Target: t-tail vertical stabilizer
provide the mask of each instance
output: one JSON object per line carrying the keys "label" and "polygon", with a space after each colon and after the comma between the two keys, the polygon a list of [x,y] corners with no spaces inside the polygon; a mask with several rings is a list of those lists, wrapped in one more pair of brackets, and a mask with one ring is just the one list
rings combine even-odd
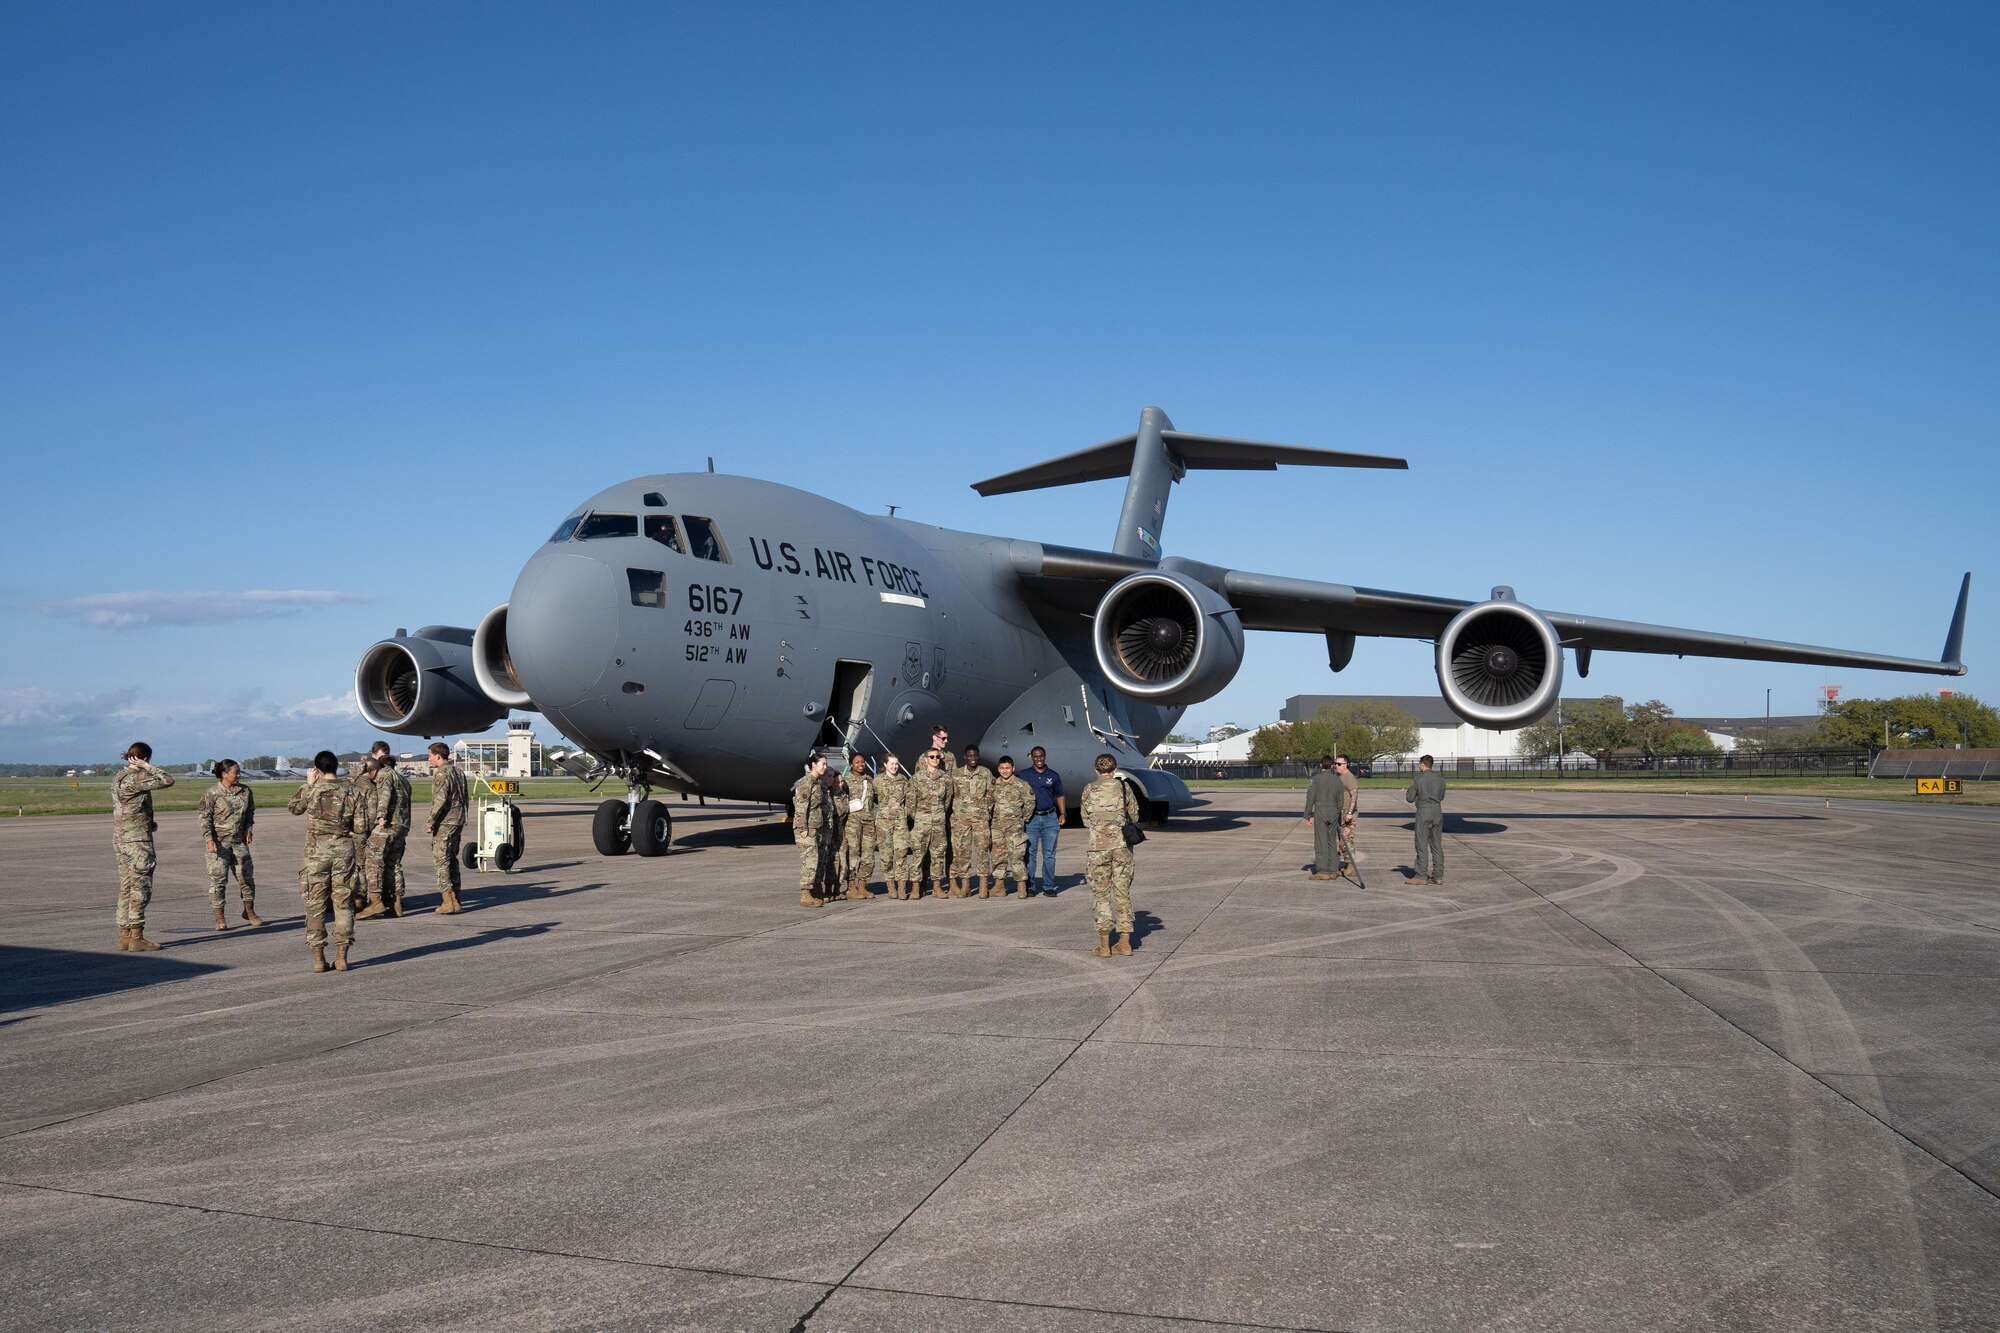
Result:
{"label": "t-tail vertical stabilizer", "polygon": [[972,484],[979,495],[990,496],[1126,476],[1129,480],[1111,552],[1146,561],[1159,561],[1165,512],[1172,486],[1190,470],[1274,470],[1280,464],[1304,466],[1407,469],[1405,459],[1179,432],[1161,409],[1149,406],[1143,410],[1137,432],[1075,453]]}

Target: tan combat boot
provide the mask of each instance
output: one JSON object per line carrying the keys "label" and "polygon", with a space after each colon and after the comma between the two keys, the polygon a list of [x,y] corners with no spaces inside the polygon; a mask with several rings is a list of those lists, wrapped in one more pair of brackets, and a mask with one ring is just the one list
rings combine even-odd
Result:
{"label": "tan combat boot", "polygon": [[131,947],[131,938],[132,932],[130,928],[120,926],[117,947],[117,951],[129,951]]}
{"label": "tan combat boot", "polygon": [[251,927],[260,927],[264,925],[264,921],[255,912],[253,906],[245,901],[242,911],[243,918]]}
{"label": "tan combat boot", "polygon": [[1024,879],[1017,882],[1017,886],[1010,896],[1025,899],[1028,895],[1028,882]]}
{"label": "tan combat boot", "polygon": [[456,914],[462,910],[457,891],[453,889],[445,889],[442,894],[442,900],[435,912],[439,914]]}
{"label": "tan combat boot", "polygon": [[389,910],[384,901],[379,895],[370,895],[367,906],[357,914],[356,920],[369,919],[386,914]]}
{"label": "tan combat boot", "polygon": [[156,951],[162,948],[161,944],[145,939],[143,932],[143,925],[134,925],[132,929],[131,941],[129,948],[133,951]]}
{"label": "tan combat boot", "polygon": [[343,972],[348,970],[348,951],[350,947],[350,942],[337,942],[333,966],[334,970]]}
{"label": "tan combat boot", "polygon": [[323,945],[309,946],[313,972],[320,973],[329,970]]}
{"label": "tan combat boot", "polygon": [[386,895],[383,899],[384,910],[383,915],[390,918],[398,918],[403,915],[399,897]]}
{"label": "tan combat boot", "polygon": [[1131,938],[1131,931],[1127,930],[1121,934],[1118,943],[1113,946],[1111,952],[1115,955],[1128,956],[1132,953]]}
{"label": "tan combat boot", "polygon": [[1110,931],[1098,931],[1098,944],[1092,951],[1092,956],[1103,957],[1109,957],[1112,951],[1109,943]]}
{"label": "tan combat boot", "polygon": [[990,877],[980,876],[973,876],[971,882],[972,886],[978,897],[983,899],[992,896],[992,888]]}
{"label": "tan combat boot", "polygon": [[218,905],[213,908],[214,924],[214,930],[218,932],[226,931],[230,928],[223,907]]}
{"label": "tan combat boot", "polygon": [[810,906],[817,906],[818,902],[810,889],[802,889],[800,893],[800,901],[801,905]]}

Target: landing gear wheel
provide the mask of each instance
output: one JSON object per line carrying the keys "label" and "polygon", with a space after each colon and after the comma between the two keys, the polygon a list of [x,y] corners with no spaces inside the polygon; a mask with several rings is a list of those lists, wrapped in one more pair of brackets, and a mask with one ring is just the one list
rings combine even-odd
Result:
{"label": "landing gear wheel", "polygon": [[634,852],[643,857],[659,856],[667,853],[671,839],[671,814],[664,802],[648,799],[639,802],[633,812],[630,839]]}
{"label": "landing gear wheel", "polygon": [[613,799],[601,802],[594,813],[592,829],[593,844],[600,855],[615,856],[624,854],[631,846],[631,835],[627,826],[628,807],[626,802]]}
{"label": "landing gear wheel", "polygon": [[495,848],[494,855],[495,864],[503,872],[510,870],[516,862],[518,853],[512,843],[501,843]]}
{"label": "landing gear wheel", "polygon": [[462,844],[460,859],[463,867],[468,870],[476,869],[477,855],[477,848],[475,844],[469,842]]}

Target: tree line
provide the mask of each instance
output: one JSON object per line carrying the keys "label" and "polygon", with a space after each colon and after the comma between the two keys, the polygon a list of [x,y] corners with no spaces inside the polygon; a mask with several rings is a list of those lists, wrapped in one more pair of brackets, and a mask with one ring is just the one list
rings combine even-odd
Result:
{"label": "tree line", "polygon": [[[1922,694],[1883,699],[1855,699],[1833,704],[1809,727],[1746,728],[1737,738],[1737,751],[1814,750],[1856,751],[1889,748],[2000,748],[2000,712],[1968,695],[1941,696]],[[1562,712],[1519,730],[1516,744],[1520,756],[1541,759],[1564,754],[1633,753],[1662,755],[1718,753],[1720,748],[1699,724],[1679,717],[1659,699],[1627,704],[1621,696],[1563,702]],[[1310,719],[1265,727],[1253,737],[1249,758],[1260,763],[1315,759],[1324,754],[1344,753],[1360,761],[1411,754],[1420,744],[1420,721],[1390,701],[1359,699],[1324,704]]]}

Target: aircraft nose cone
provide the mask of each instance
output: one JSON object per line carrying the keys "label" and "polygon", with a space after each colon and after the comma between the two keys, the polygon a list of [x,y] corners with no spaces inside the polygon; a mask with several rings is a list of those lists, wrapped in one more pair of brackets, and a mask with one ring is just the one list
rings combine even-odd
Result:
{"label": "aircraft nose cone", "polygon": [[540,707],[564,708],[576,704],[590,694],[610,664],[620,621],[620,592],[615,571],[595,558],[565,553],[543,555],[526,566],[510,597],[507,626],[509,649],[522,686]]}

